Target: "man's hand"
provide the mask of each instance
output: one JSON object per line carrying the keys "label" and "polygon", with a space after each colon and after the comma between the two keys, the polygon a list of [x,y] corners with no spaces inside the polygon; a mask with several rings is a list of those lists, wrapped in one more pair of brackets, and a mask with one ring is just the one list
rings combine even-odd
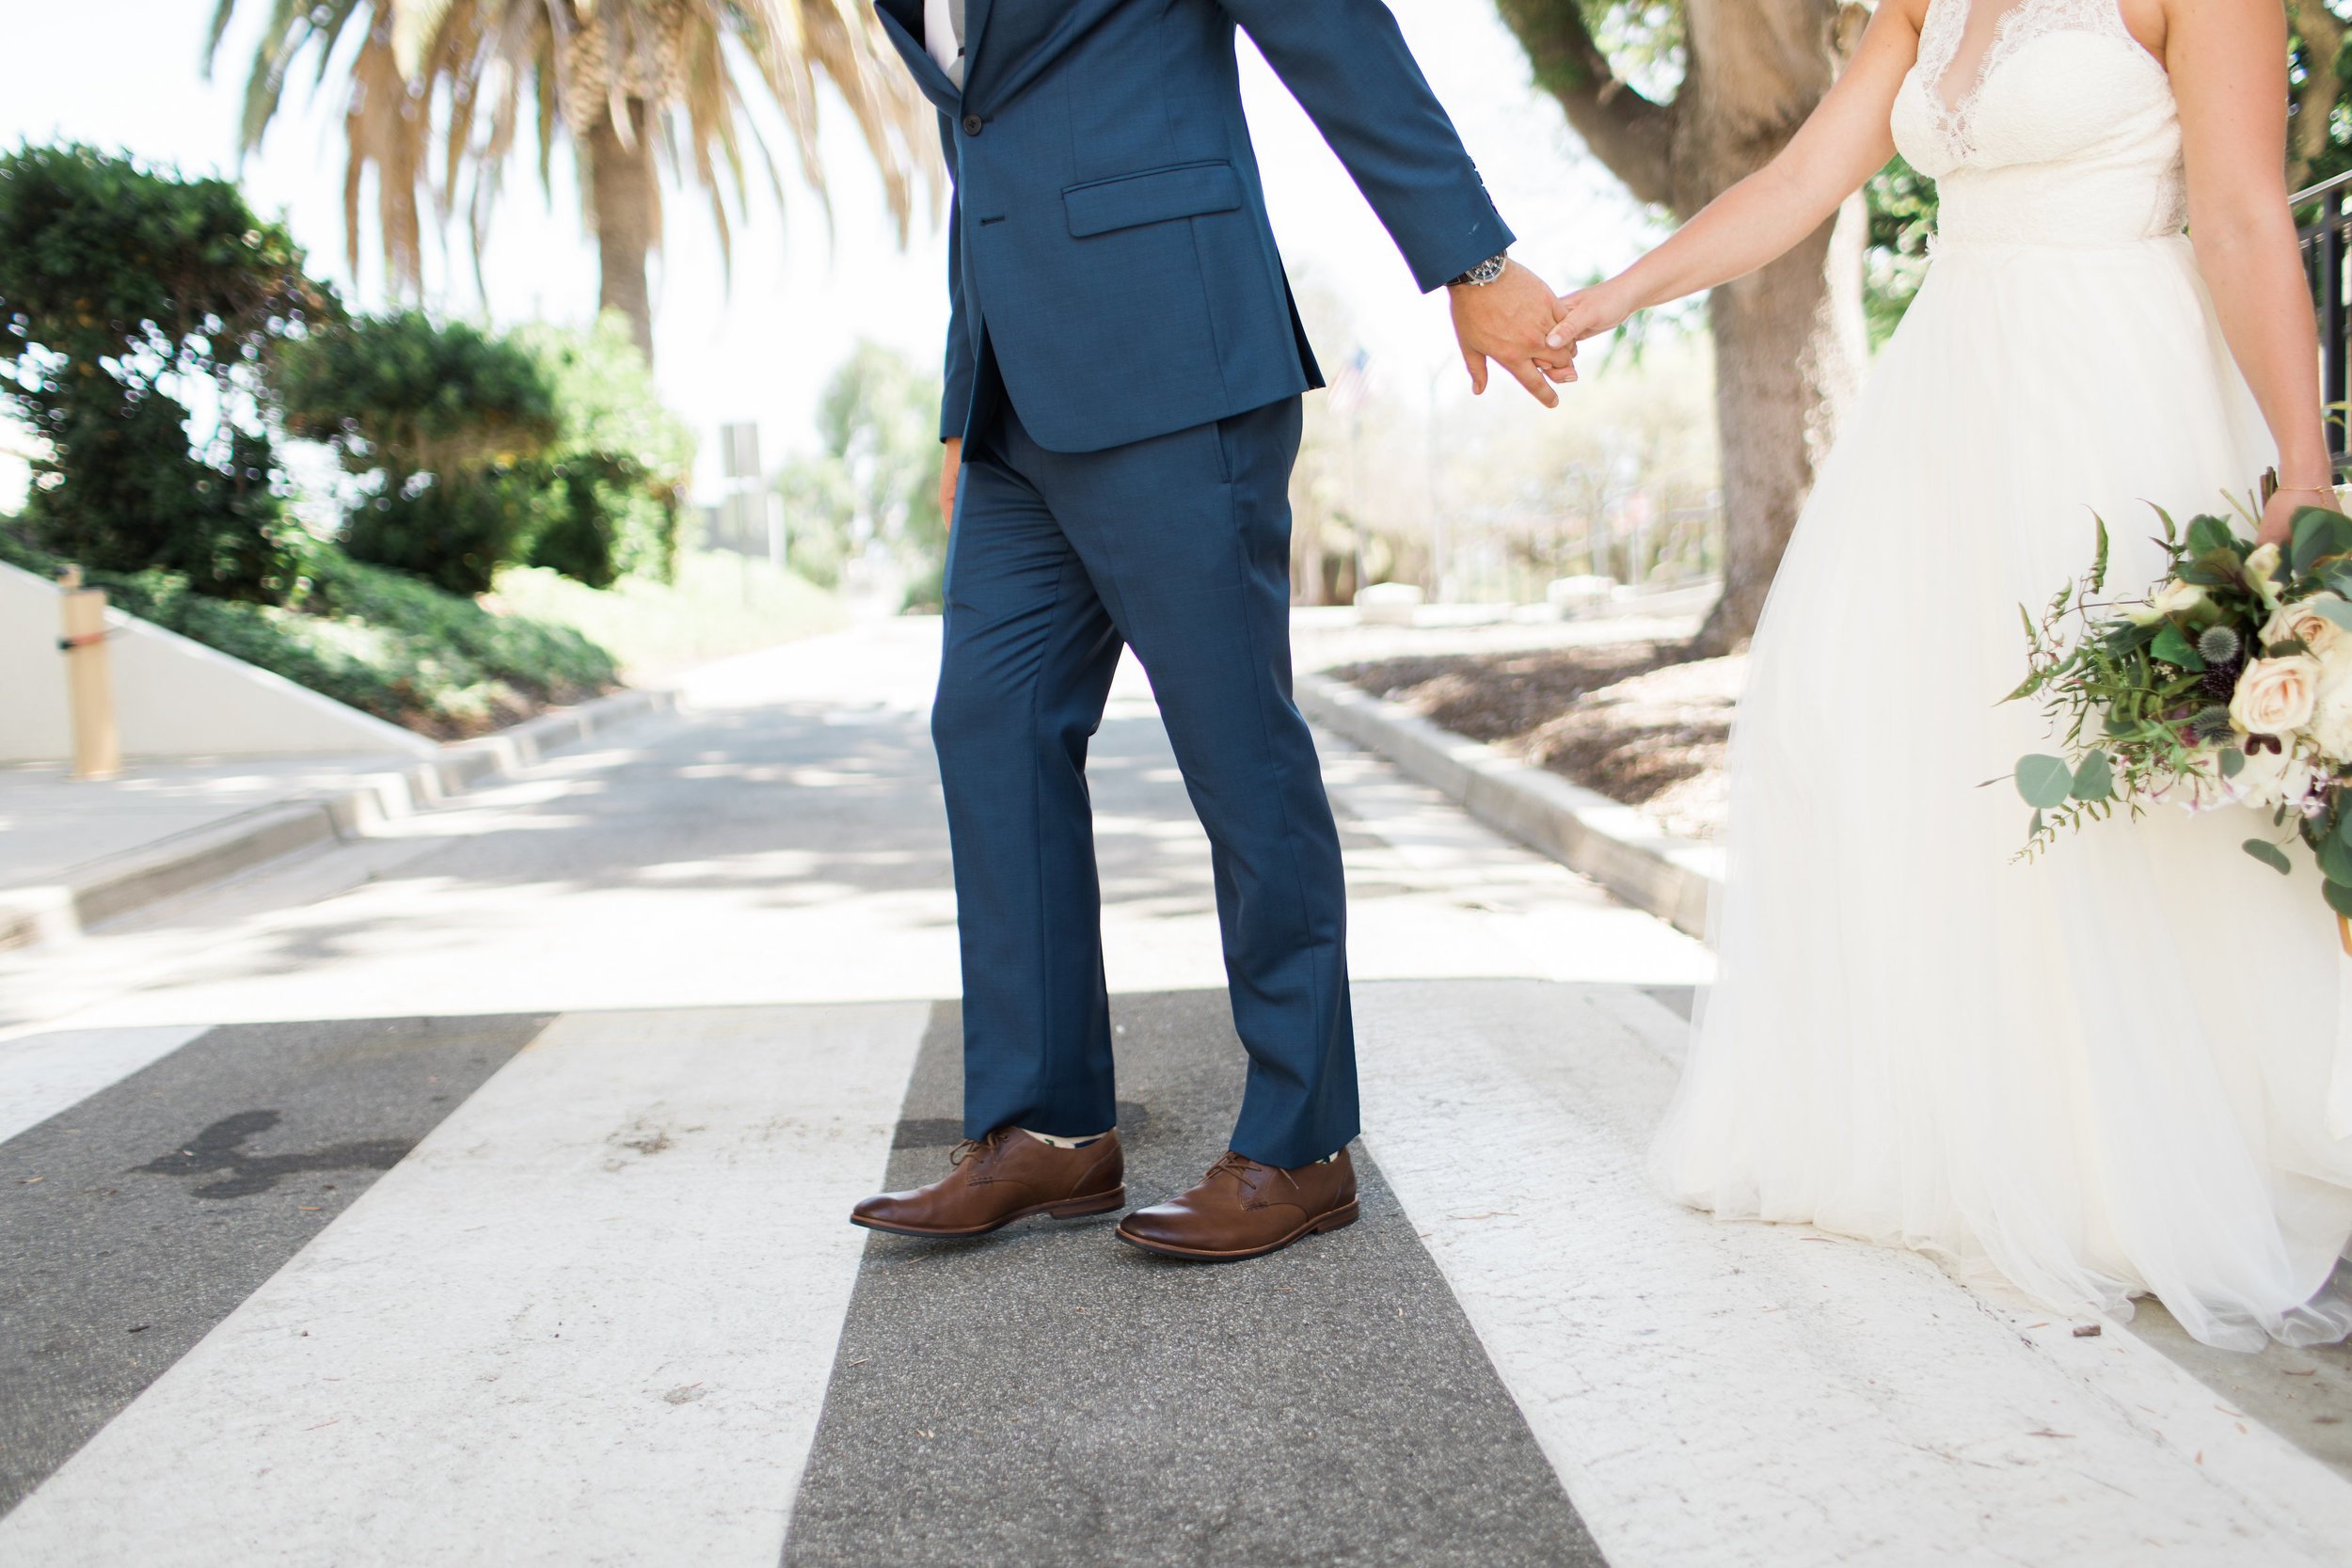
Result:
{"label": "man's hand", "polygon": [[944,527],[951,531],[954,522],[955,505],[960,473],[962,438],[947,438],[943,444],[943,461],[939,495],[939,505]]}
{"label": "man's hand", "polygon": [[1500,365],[1546,407],[1557,407],[1559,399],[1550,383],[1575,381],[1574,346],[1555,350],[1545,341],[1559,321],[1559,306],[1548,284],[1517,262],[1509,262],[1502,277],[1489,286],[1459,285],[1449,288],[1454,328],[1474,393],[1483,395],[1486,388],[1489,360]]}

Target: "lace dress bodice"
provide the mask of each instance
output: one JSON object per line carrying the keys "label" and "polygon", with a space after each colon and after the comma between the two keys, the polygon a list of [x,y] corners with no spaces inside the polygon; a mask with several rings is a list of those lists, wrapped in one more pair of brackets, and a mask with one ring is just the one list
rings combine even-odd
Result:
{"label": "lace dress bodice", "polygon": [[[1896,143],[1912,166],[1939,182],[1939,235],[1946,241],[2094,245],[2125,244],[2180,233],[2186,222],[2186,194],[2177,107],[2167,72],[2126,28],[2115,0],[1930,0],[1917,63],[1898,95],[1892,120]],[[1960,62],[1975,10],[2007,6],[1973,73]]]}

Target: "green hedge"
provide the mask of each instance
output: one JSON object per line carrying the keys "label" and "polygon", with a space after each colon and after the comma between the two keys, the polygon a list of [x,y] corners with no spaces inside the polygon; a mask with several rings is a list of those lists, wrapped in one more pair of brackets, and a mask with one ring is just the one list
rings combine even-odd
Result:
{"label": "green hedge", "polygon": [[[170,568],[221,598],[282,603],[294,568],[266,420],[249,393],[276,347],[340,313],[331,293],[304,276],[302,254],[283,226],[260,219],[231,182],[192,179],[77,144],[0,151],[0,398],[40,438],[24,523],[26,532],[95,569]],[[185,389],[209,383],[220,409],[217,432],[192,448]]]}
{"label": "green hedge", "polygon": [[[306,541],[298,546],[302,571],[292,600],[281,607],[212,598],[193,591],[184,576],[169,572],[90,573],[92,585],[107,587],[114,603],[131,613],[378,717],[440,739],[473,736],[529,715],[542,705],[570,704],[612,689],[619,683],[613,656],[576,631],[516,616],[494,614],[470,599],[443,592],[411,576],[357,562],[332,546]],[[0,560],[48,576],[60,562],[0,527]]]}

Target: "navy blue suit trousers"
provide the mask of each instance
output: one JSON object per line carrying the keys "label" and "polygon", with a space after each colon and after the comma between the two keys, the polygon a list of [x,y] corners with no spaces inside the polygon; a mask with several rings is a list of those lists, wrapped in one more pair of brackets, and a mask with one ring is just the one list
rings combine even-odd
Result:
{"label": "navy blue suit trousers", "polygon": [[1293,701],[1288,628],[1291,473],[1302,428],[1298,398],[1103,452],[1059,453],[1040,446],[996,382],[967,449],[946,576],[944,664],[932,720],[953,841],[964,985],[966,1134],[977,1137],[1009,1124],[1064,1137],[1100,1133],[1116,1121],[1115,1079],[1086,761],[1122,648],[1132,646],[1149,675],[1190,798],[1208,835],[1234,1021],[1250,1063],[1232,1148],[1254,1160],[1292,1168],[1337,1152],[1359,1132],[1346,953],[1342,851],[1310,732]]}
{"label": "navy blue suit trousers", "polygon": [[1299,438],[1300,394],[1322,384],[1277,249],[1241,95],[1236,37],[1244,30],[1324,133],[1427,292],[1508,247],[1512,237],[1382,0],[967,0],[961,85],[930,56],[921,0],[874,0],[884,31],[938,112],[942,150],[953,183],[942,437],[966,439],[964,480],[948,558],[945,657],[933,724],[954,842],[965,982],[967,1132],[977,1137],[1009,1123],[1050,1134],[1089,1135],[1113,1125],[1114,1078],[1085,760],[1122,645],[1147,667],[1192,800],[1209,836],[1235,1022],[1251,1064],[1234,1149],[1289,1167],[1334,1154],[1359,1131],[1340,847],[1311,738],[1292,699],[1288,640],[1288,483]]}

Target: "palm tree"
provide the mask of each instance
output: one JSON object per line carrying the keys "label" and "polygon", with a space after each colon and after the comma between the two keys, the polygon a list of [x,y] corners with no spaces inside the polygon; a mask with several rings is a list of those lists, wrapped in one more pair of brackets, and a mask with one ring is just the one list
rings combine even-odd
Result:
{"label": "palm tree", "polygon": [[[652,339],[646,261],[662,237],[662,175],[705,194],[725,254],[731,254],[729,196],[738,214],[748,205],[755,164],[781,207],[786,199],[779,160],[748,113],[750,98],[762,93],[781,110],[804,181],[830,211],[819,149],[818,79],[839,91],[878,166],[904,245],[920,182],[935,193],[939,169],[928,137],[932,116],[901,71],[882,68],[883,44],[866,0],[263,0],[270,13],[246,80],[240,147],[258,150],[296,66],[310,57],[315,87],[338,68],[339,45],[358,35],[347,66],[345,213],[349,263],[358,267],[364,175],[374,166],[379,243],[396,290],[420,285],[423,210],[445,223],[463,207],[478,264],[506,166],[529,124],[545,188],[561,129],[569,136],[600,255],[600,307],[624,312],[649,357]],[[208,74],[238,0],[218,0],[205,55]]]}

